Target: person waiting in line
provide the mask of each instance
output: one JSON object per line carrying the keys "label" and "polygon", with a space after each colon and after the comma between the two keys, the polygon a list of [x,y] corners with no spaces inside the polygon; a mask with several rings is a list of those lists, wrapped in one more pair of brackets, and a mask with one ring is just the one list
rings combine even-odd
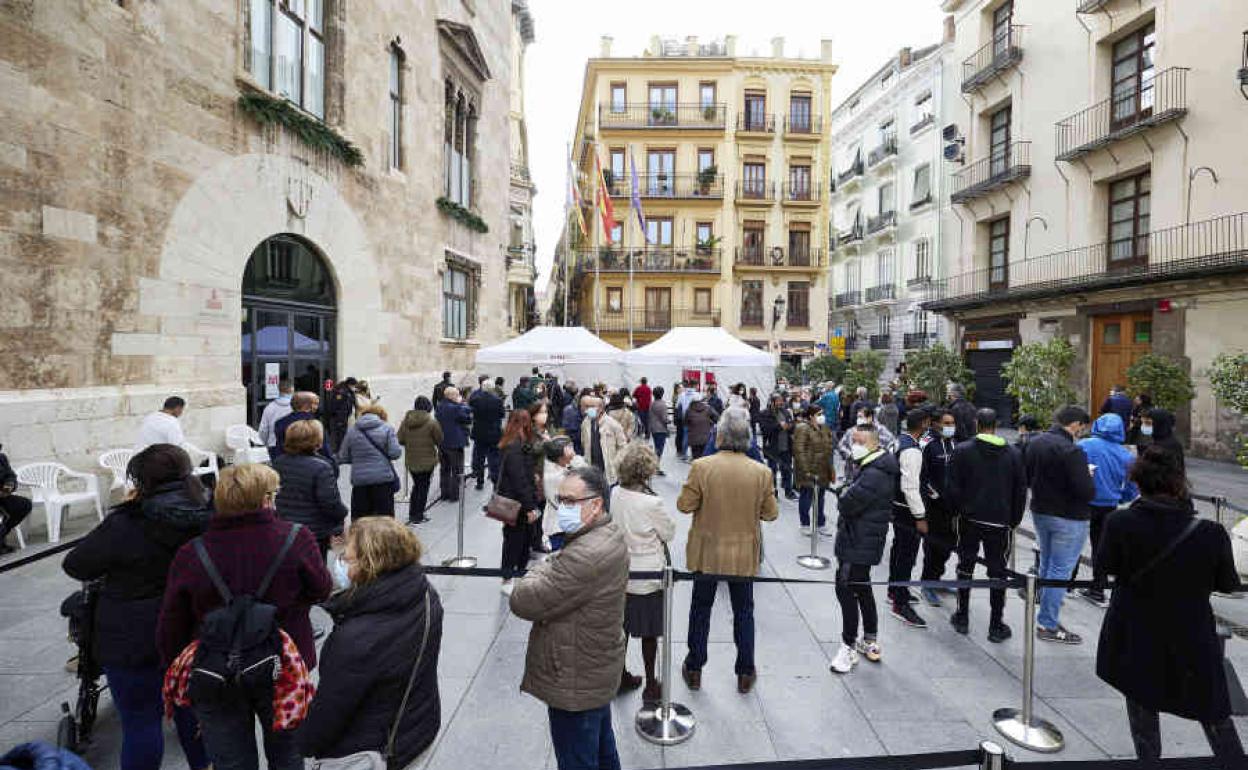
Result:
{"label": "person waiting in line", "polygon": [[432,405],[429,399],[419,395],[415,400],[412,410],[408,411],[396,435],[397,441],[403,446],[405,465],[412,481],[409,497],[409,524],[419,524],[430,520],[426,510],[433,471],[439,463],[440,448],[443,438],[441,424],[431,415]]}
{"label": "person waiting in line", "polygon": [[679,454],[681,459],[688,460],[697,458],[690,458],[685,417],[694,395],[698,393],[697,389],[692,381],[687,381],[679,388],[674,390],[674,407],[673,412],[678,429],[677,438]]}
{"label": "person waiting in line", "polygon": [[1026,450],[1028,445],[1033,437],[1042,432],[1039,420],[1033,416],[1029,415],[1020,415],[1017,425],[1018,437],[1014,445],[1019,451],[1025,462]]}
{"label": "person waiting in line", "polygon": [[[380,751],[392,767],[406,767],[432,744],[440,728],[441,712],[437,674],[443,626],[443,610],[440,598],[419,564],[423,548],[415,533],[392,519],[372,518],[351,525],[341,559],[345,563],[350,587],[332,597],[324,606],[335,622],[321,652],[319,686],[306,718],[296,733],[301,755],[320,759],[345,757],[357,752]],[[393,731],[393,753],[385,755]]]}
{"label": "person waiting in line", "polygon": [[551,550],[544,544],[543,521],[545,502],[545,492],[542,484],[545,458],[544,445],[554,437],[549,422],[552,411],[551,402],[543,396],[526,407],[531,417],[534,466],[535,471],[538,514],[537,520],[530,524],[530,546],[537,554],[548,554]]}
{"label": "person waiting in line", "polygon": [[[947,409],[936,407],[931,410],[932,426],[921,442],[923,461],[920,484],[928,530],[923,541],[923,565],[921,581],[937,581],[943,578],[946,565],[956,546],[958,523],[958,513],[951,500],[948,491],[949,466],[956,446],[956,428],[954,416]],[[935,589],[925,587],[919,591],[924,600],[932,607],[942,607],[942,600]]]}
{"label": "person waiting in line", "polygon": [[[906,431],[899,436],[894,453],[899,465],[900,483],[894,496],[892,525],[893,537],[889,561],[889,582],[907,582],[911,580],[922,538],[928,531],[925,506],[921,492],[921,481],[923,461],[921,441],[931,422],[926,410],[916,409],[908,413],[905,422]],[[926,628],[926,622],[911,606],[914,597],[906,586],[895,586],[888,589],[892,616],[913,627]]]}
{"label": "person waiting in line", "polygon": [[793,449],[795,484],[799,491],[798,505],[799,523],[802,534],[810,534],[812,505],[817,511],[816,525],[822,535],[831,535],[832,531],[827,527],[825,516],[825,497],[827,488],[835,481],[836,477],[833,461],[834,438],[831,430],[827,425],[822,407],[813,403],[798,420],[793,432]]}
{"label": "person waiting in line", "polygon": [[644,435],[649,437],[649,412],[656,396],[648,384],[648,378],[642,377],[638,386],[633,390],[632,397],[636,406],[638,422],[638,435]]}
{"label": "person waiting in line", "polygon": [[[680,512],[694,516],[686,544],[686,563],[690,571],[710,575],[756,576],[762,557],[761,521],[774,521],[779,515],[769,470],[745,456],[751,439],[748,413],[743,409],[730,409],[719,420],[716,439],[717,453],[694,461],[675,505]],[[719,580],[695,574],[689,614],[688,651],[682,666],[682,678],[691,690],[700,690],[702,670],[707,661],[711,613]],[[757,677],[754,652],[753,582],[728,582],[733,614],[733,636],[738,654],[734,665],[739,693],[750,693]]]}
{"label": "person waiting in line", "polygon": [[[849,414],[851,421],[856,420],[861,410],[868,407],[872,409],[872,415],[876,406],[875,402],[869,397],[869,391],[865,386],[860,386],[855,389],[855,397],[850,406]],[[850,425],[858,423],[854,422]]]}
{"label": "person waiting in line", "polygon": [[373,515],[394,516],[394,499],[398,478],[392,462],[403,454],[394,428],[388,424],[386,410],[378,403],[366,408],[354,425],[350,427],[344,439],[338,460],[342,463],[351,465],[351,515],[353,519]]}
{"label": "person waiting in line", "polygon": [[557,494],[557,519],[567,541],[559,553],[516,581],[509,608],[519,618],[531,621],[522,690],[546,704],[556,763],[559,770],[618,770],[620,764],[612,726],[611,701],[618,692],[627,646],[623,628],[630,555],[623,534],[606,509],[607,483],[602,473],[593,467],[570,469]]}
{"label": "person waiting in line", "polygon": [[[663,502],[650,487],[649,482],[658,470],[658,459],[653,450],[644,443],[635,442],[628,445],[621,454],[619,465],[619,483],[611,492],[609,509],[613,519],[623,531],[630,555],[630,572],[660,572],[668,563],[668,545],[675,536],[675,522],[666,512]],[[663,634],[664,595],[661,580],[629,580],[625,608],[624,627],[628,637],[640,639],[645,677],[645,687],[642,693],[643,702],[656,702],[661,694],[655,666],[659,639]],[[621,675],[620,692],[628,692],[642,685],[642,677],[634,675],[624,668]]]}
{"label": "person waiting in line", "polygon": [[[120,767],[124,770],[157,770],[163,765],[162,688],[164,672],[156,646],[157,622],[171,564],[179,548],[205,530],[211,514],[207,492],[192,472],[192,462],[183,448],[168,444],[152,444],[131,457],[125,473],[134,485],[134,494],[118,506],[67,554],[62,568],[73,579],[83,581],[102,580],[103,586],[95,609],[93,651],[104,670],[112,700],[121,716],[122,736]],[[210,766],[193,712],[181,707],[173,713],[178,737],[190,769],[199,770]]]}
{"label": "person waiting in line", "polygon": [[543,490],[545,498],[542,519],[542,535],[550,545],[550,551],[556,551],[562,547],[564,536],[558,525],[556,499],[559,488],[569,469],[588,466],[584,458],[576,454],[570,440],[565,436],[558,436],[546,443],[543,448],[545,459],[543,466]]}
{"label": "person waiting in line", "polygon": [[323,442],[323,428],[318,420],[306,420],[294,423],[285,433],[285,451],[271,464],[281,477],[281,486],[276,499],[276,511],[283,520],[302,524],[312,531],[323,557],[327,555],[331,539],[343,533],[343,524],[349,512],[342,502],[333,466],[316,452]]}
{"label": "person waiting in line", "polygon": [[180,421],[186,407],[186,401],[179,396],[169,396],[164,402],[161,409],[145,416],[141,422],[134,450],[136,453],[149,446],[156,444],[168,444],[181,447],[186,441]]}
{"label": "person waiting in line", "polygon": [[1199,721],[1221,768],[1244,768],[1244,752],[1233,721],[1221,641],[1218,637],[1210,601],[1211,592],[1232,593],[1242,590],[1228,533],[1215,521],[1202,521],[1195,514],[1185,473],[1176,455],[1160,447],[1144,447],[1129,475],[1142,495],[1127,508],[1107,518],[1095,562],[1096,570],[1117,580],[1101,630],[1097,653],[1097,676],[1123,694],[1137,758],[1150,762],[1158,762],[1162,748],[1158,712]]}
{"label": "person waiting in line", "polygon": [[[857,409],[854,426],[859,427],[866,426],[874,429],[881,447],[889,452],[894,445],[897,439],[887,428],[878,425],[875,420],[875,409],[871,406],[862,406]],[[857,471],[857,465],[852,462],[853,430],[848,430],[842,437],[837,446],[837,453],[845,463],[847,479],[852,480],[853,476]]]}
{"label": "person waiting in line", "polygon": [[560,426],[564,433],[570,438],[575,454],[580,455],[584,454],[581,438],[581,427],[584,415],[581,409],[581,401],[584,394],[571,393],[568,402],[563,409],[560,421]]}
{"label": "person waiting in line", "polygon": [[1124,386],[1116,384],[1112,386],[1109,394],[1100,407],[1099,415],[1111,413],[1118,415],[1123,422],[1125,434],[1125,426],[1130,422],[1133,405],[1132,400],[1126,394]]}
{"label": "person waiting in line", "polygon": [[895,435],[900,432],[900,428],[905,424],[901,422],[901,412],[892,392],[885,389],[880,396],[880,403],[876,413],[876,420],[879,425]]}
{"label": "person waiting in line", "polygon": [[[785,396],[779,392],[771,395],[770,407],[760,414],[758,422],[763,439],[763,450],[773,476],[773,490],[775,490],[775,475],[779,475],[786,498],[792,500],[798,497],[793,487],[792,468],[792,432],[794,424],[793,414],[785,404]],[[777,496],[780,492],[774,491]]]}
{"label": "person waiting in line", "polygon": [[[274,431],[276,443],[274,450],[275,456],[280,456],[284,451],[286,430],[296,422],[308,420],[313,421],[319,421],[317,415],[320,405],[320,398],[314,392],[300,391],[293,394],[291,402],[292,411],[275,422]],[[320,455],[330,462],[337,475],[338,465],[336,457],[330,447],[331,439],[327,435],[318,451]]]}
{"label": "person waiting in line", "polygon": [[832,382],[823,382],[821,394],[816,402],[824,412],[825,424],[833,431],[834,437],[839,425],[840,401],[839,393]]}
{"label": "person waiting in line", "polygon": [[449,370],[441,373],[441,378],[432,391],[432,403],[435,408],[444,398],[446,389],[453,386],[452,379],[452,374]]}
{"label": "person waiting in line", "polygon": [[530,378],[526,375],[520,377],[518,382],[512,393],[512,410],[518,410],[525,409],[536,397],[534,388],[531,384]]}
{"label": "person waiting in line", "polygon": [[[654,450],[660,464],[669,433],[669,413],[667,404],[664,400],[665,390],[661,385],[653,389],[651,405],[647,415],[647,430],[653,442]],[[655,472],[659,476],[666,476],[661,467]]]}
{"label": "person waiting in line", "polygon": [[[859,468],[852,482],[843,482],[839,492],[837,532],[833,551],[837,560],[836,595],[842,611],[842,627],[841,644],[831,666],[832,672],[844,674],[850,673],[861,655],[871,662],[878,662],[883,658],[878,636],[878,614],[872,587],[865,584],[870,578],[870,569],[881,562],[892,516],[893,498],[900,474],[896,458],[881,446],[876,428],[872,425],[857,425],[851,433],[851,462]],[[858,629],[861,615],[863,636],[859,640]]]}
{"label": "person waiting in line", "polygon": [[1132,408],[1130,420],[1127,429],[1127,443],[1139,447],[1148,443],[1148,439],[1141,432],[1144,418],[1153,407],[1151,395],[1147,393],[1137,393],[1132,400]]}
{"label": "person waiting in line", "polygon": [[586,419],[582,427],[582,439],[587,449],[586,461],[603,471],[610,486],[616,483],[616,466],[618,454],[628,442],[623,428],[618,421],[603,409],[603,400],[599,398],[586,399]]}
{"label": "person waiting in line", "polygon": [[[353,377],[348,377],[333,388],[325,405],[325,409],[329,430],[330,451],[336,454],[340,449],[348,428],[355,414],[356,405],[355,390],[358,381]],[[279,446],[284,442],[279,438],[278,442]]]}
{"label": "person waiting in line", "polygon": [[276,422],[292,412],[292,383],[287,379],[283,379],[279,382],[278,389],[279,393],[277,397],[266,405],[262,413],[257,430],[257,434],[268,450],[270,460],[274,460],[278,453],[276,449],[277,443],[277,437],[275,431]]}
{"label": "person waiting in line", "polygon": [[[1129,479],[1130,471],[1136,457],[1123,444],[1125,437],[1124,422],[1115,411],[1100,415],[1093,424],[1091,436],[1078,442],[1089,464],[1096,467],[1092,478],[1097,493],[1090,503],[1089,538],[1093,556],[1098,550],[1105,522],[1121,505],[1129,502],[1138,496],[1138,489]],[[1079,595],[1096,606],[1104,607],[1109,604],[1105,596],[1106,577],[1093,569],[1093,587],[1079,589]],[[1077,580],[1079,568],[1077,563],[1070,579]]]}
{"label": "person waiting in line", "polygon": [[717,386],[713,381],[707,385],[706,390],[705,402],[716,414],[718,420],[718,415],[724,411],[724,404],[719,395]]}
{"label": "person waiting in line", "polygon": [[501,462],[499,479],[494,493],[519,503],[519,512],[514,524],[503,523],[501,566],[503,573],[501,591],[509,596],[513,591],[513,575],[525,570],[529,562],[531,547],[531,524],[537,521],[541,511],[540,496],[537,487],[538,471],[537,452],[541,451],[540,443],[535,441],[531,415],[527,408],[511,410],[500,442]]}
{"label": "person waiting in line", "polygon": [[720,414],[710,407],[700,394],[695,392],[691,398],[685,414],[686,441],[690,449],[691,457],[695,460],[702,457],[710,436],[713,427]]}
{"label": "person waiting in line", "polygon": [[1142,440],[1149,444],[1159,446],[1174,454],[1178,459],[1181,467],[1185,467],[1185,452],[1182,443],[1174,434],[1175,426],[1175,418],[1172,412],[1163,408],[1150,408],[1142,418],[1140,432]]}
{"label": "person waiting in line", "polygon": [[639,434],[636,417],[626,402],[627,394],[616,392],[609,397],[607,407],[607,413],[622,427],[626,441],[630,441]]}
{"label": "person waiting in line", "polygon": [[15,531],[32,511],[33,503],[29,497],[16,494],[18,483],[16,473],[12,468],[6,454],[0,451],[0,556],[14,551],[6,542],[9,532]]}
{"label": "person waiting in line", "polygon": [[488,467],[488,478],[492,484],[497,483],[499,464],[498,442],[501,437],[503,422],[506,412],[503,400],[488,389],[489,376],[483,375],[479,379],[479,388],[468,397],[467,403],[472,415],[471,439],[473,443],[472,448],[471,467],[477,491],[483,489]]}
{"label": "person waiting in line", "polygon": [[[1027,481],[1020,453],[996,433],[997,414],[992,408],[980,408],[977,413],[978,433],[972,440],[957,445],[950,467],[948,492],[954,504],[961,513],[963,525],[959,534],[957,571],[959,580],[970,580],[982,552],[989,579],[1004,579],[1007,575],[1007,559],[1013,544],[1013,533],[1022,520],[1026,505]],[[1006,594],[1004,588],[992,588],[990,592],[990,618],[987,640],[994,643],[1005,642],[1013,633],[1003,619]],[[964,635],[969,632],[970,589],[958,589],[958,606],[950,621],[954,630]]]}
{"label": "person waiting in line", "polygon": [[957,431],[955,439],[958,443],[969,440],[976,435],[977,426],[976,421],[976,408],[965,398],[965,387],[958,383],[949,383],[946,388],[946,397],[949,411],[954,415]]}
{"label": "person waiting in line", "polygon": [[[748,405],[751,421],[751,429],[756,435],[759,431],[758,420],[762,410],[762,403],[756,387],[749,388]],[[829,424],[835,430],[834,422]]]}
{"label": "person waiting in line", "polygon": [[443,392],[442,400],[435,405],[434,414],[441,427],[443,438],[440,446],[439,467],[440,500],[455,502],[459,501],[465,466],[465,449],[468,443],[468,431],[472,421],[472,413],[456,387],[448,386]]}

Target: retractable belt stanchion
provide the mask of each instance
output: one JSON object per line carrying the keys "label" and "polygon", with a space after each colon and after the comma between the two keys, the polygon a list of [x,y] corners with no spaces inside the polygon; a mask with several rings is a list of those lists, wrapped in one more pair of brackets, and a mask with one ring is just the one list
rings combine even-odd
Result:
{"label": "retractable belt stanchion", "polygon": [[817,570],[827,569],[831,563],[830,559],[818,554],[818,541],[820,533],[818,524],[818,497],[822,490],[815,489],[810,514],[810,524],[811,534],[810,553],[799,555],[796,560],[798,564],[808,569]]}
{"label": "retractable belt stanchion", "polygon": [[1024,652],[1023,669],[1023,697],[1021,709],[1011,708],[998,709],[993,715],[994,727],[1010,742],[1036,752],[1053,753],[1061,750],[1064,746],[1064,739],[1059,729],[1051,723],[1033,716],[1035,650],[1036,576],[1029,573],[1026,577],[1025,596],[1025,616],[1023,624]]}
{"label": "retractable belt stanchion", "polygon": [[979,746],[981,755],[979,770],[1004,770],[1005,766],[1005,752],[1001,746],[991,741],[982,741]]}
{"label": "retractable belt stanchion", "polygon": [[464,534],[466,486],[467,475],[462,467],[457,470],[459,491],[457,533],[457,549],[456,556],[447,559],[442,562],[443,566],[462,568],[471,568],[476,566],[478,562],[475,556],[464,556]]}
{"label": "retractable belt stanchion", "polygon": [[696,719],[689,708],[681,704],[672,702],[672,609],[674,597],[674,571],[669,563],[663,570],[663,619],[661,696],[659,703],[646,703],[636,715],[635,724],[638,733],[650,743],[666,746],[682,743],[692,735],[696,726]]}

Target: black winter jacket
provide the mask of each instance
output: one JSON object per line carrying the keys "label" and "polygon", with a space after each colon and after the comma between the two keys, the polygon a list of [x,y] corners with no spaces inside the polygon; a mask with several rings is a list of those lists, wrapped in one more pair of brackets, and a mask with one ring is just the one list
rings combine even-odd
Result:
{"label": "black winter jacket", "polygon": [[492,446],[497,445],[502,435],[502,422],[505,415],[505,407],[502,399],[488,390],[479,389],[473,393],[468,402],[473,418],[471,435],[474,442],[481,442],[485,445]]}
{"label": "black winter jacket", "polygon": [[[760,412],[758,418],[759,431],[762,435],[764,453],[768,458],[777,459],[791,451],[791,443],[794,421],[791,411],[783,407],[778,410],[768,408]],[[781,427],[781,423],[787,424],[787,428]]]}
{"label": "black winter jacket", "polygon": [[1089,503],[1095,496],[1095,486],[1088,468],[1087,456],[1062,427],[1054,425],[1049,431],[1034,436],[1028,443],[1025,458],[1026,474],[1031,491],[1031,509],[1033,513],[1075,520],[1086,520],[1090,518]]}
{"label": "black winter jacket", "polygon": [[73,579],[83,581],[104,580],[96,611],[94,651],[102,666],[141,667],[159,665],[156,641],[156,629],[170,565],[180,547],[204,531],[210,517],[209,505],[193,503],[185,494],[181,481],[157,487],[153,495],[143,500],[130,500],[118,506],[65,557],[62,568]]}
{"label": "black winter jacket", "polygon": [[975,436],[977,431],[977,415],[976,408],[964,398],[959,398],[951,403],[949,409],[954,417],[956,426],[955,441],[960,443],[969,440]]}
{"label": "black winter jacket", "polygon": [[541,511],[537,487],[537,453],[540,449],[540,444],[526,444],[519,441],[514,441],[501,449],[499,477],[496,489],[497,494],[519,501],[521,514],[517,521],[517,526],[527,526],[527,519],[524,514],[531,510]]}
{"label": "black winter jacket", "polygon": [[1102,627],[1097,652],[1097,676],[1146,708],[1206,722],[1218,721],[1230,715],[1230,704],[1220,645],[1209,600],[1210,592],[1233,592],[1241,589],[1227,532],[1214,522],[1204,521],[1176,550],[1135,583],[1131,579],[1185,529],[1193,514],[1189,502],[1146,497],[1107,517],[1096,556],[1096,570],[1118,578]]}
{"label": "black winter jacket", "polygon": [[892,519],[893,496],[900,477],[900,468],[894,455],[882,449],[864,458],[854,482],[839,496],[837,530],[834,548],[835,555],[842,564],[873,565],[880,564]]}
{"label": "black winter jacket", "polygon": [[333,758],[367,750],[383,751],[416,661],[425,627],[425,593],[429,592],[429,632],[417,674],[397,732],[391,769],[404,767],[417,758],[433,741],[440,727],[440,700],[437,676],[444,613],[439,596],[417,564],[383,575],[370,584],[338,594],[323,605],[335,622],[320,655],[320,681],[312,706],[297,735],[300,751],[306,757]]}
{"label": "black winter jacket", "polygon": [[937,429],[932,429],[920,442],[923,453],[923,463],[920,481],[921,490],[930,527],[938,527],[943,531],[952,532],[952,519],[957,515],[956,510],[949,498],[948,487],[949,464],[951,463],[956,444],[953,439],[945,439]]}
{"label": "black winter jacket", "polygon": [[999,444],[979,436],[957,445],[950,466],[948,492],[955,507],[966,520],[993,526],[1015,528],[1021,523],[1025,509],[1027,489],[1026,476],[1019,451],[1001,439]]}
{"label": "black winter jacket", "polygon": [[280,517],[286,521],[303,524],[320,540],[343,531],[343,524],[348,512],[341,499],[333,466],[321,455],[304,455],[282,454],[273,461],[272,466],[281,476],[281,484],[276,500],[276,508]]}

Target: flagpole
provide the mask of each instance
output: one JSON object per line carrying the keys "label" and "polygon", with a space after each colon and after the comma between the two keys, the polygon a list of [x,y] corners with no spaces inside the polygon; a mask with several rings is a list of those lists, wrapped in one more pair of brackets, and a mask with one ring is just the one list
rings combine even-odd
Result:
{"label": "flagpole", "polygon": [[[622,236],[623,243],[622,247],[625,257],[628,261],[628,289],[629,299],[628,322],[628,337],[630,350],[634,347],[634,330],[633,311],[635,302],[634,271],[634,261],[633,256],[627,247],[627,233],[630,227],[625,227]],[[630,161],[634,164],[633,172],[636,176],[635,159],[630,152]],[[637,200],[630,200],[631,204],[636,205]]]}
{"label": "flagpole", "polygon": [[[601,244],[597,247],[593,247],[595,266],[594,299],[595,335],[601,336],[600,323],[602,295],[600,274],[601,254]],[[596,159],[598,151],[597,145],[595,142],[593,149]]]}
{"label": "flagpole", "polygon": [[[570,262],[573,257],[570,234],[570,213],[567,206],[565,194],[565,225],[564,242],[565,246],[564,263],[564,286],[563,309],[563,324],[566,328],[569,324],[569,295],[571,288],[569,275],[570,271]],[[572,154],[572,143],[568,142],[567,147],[568,164],[570,173]]]}

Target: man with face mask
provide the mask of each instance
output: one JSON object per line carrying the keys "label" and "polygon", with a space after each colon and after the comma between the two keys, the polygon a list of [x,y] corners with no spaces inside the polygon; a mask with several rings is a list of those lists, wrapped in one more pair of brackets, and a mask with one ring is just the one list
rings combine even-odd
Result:
{"label": "man with face mask", "polygon": [[546,703],[554,752],[559,770],[620,767],[609,707],[619,688],[626,650],[623,626],[630,557],[624,535],[606,510],[607,481],[601,472],[592,467],[570,468],[558,489],[556,517],[565,542],[560,550],[515,582],[509,608],[516,616],[531,621],[522,690]]}
{"label": "man with face mask", "polygon": [[792,432],[794,423],[792,411],[785,405],[785,395],[780,392],[772,395],[770,408],[760,414],[758,422],[763,439],[764,453],[772,472],[774,482],[775,475],[779,474],[786,498],[792,500],[798,497],[793,487],[792,466]]}
{"label": "man with face mask", "polygon": [[[957,513],[948,494],[948,481],[949,467],[955,447],[956,426],[954,416],[947,409],[937,408],[933,411],[932,424],[920,443],[923,457],[920,484],[928,530],[923,542],[924,564],[920,579],[925,581],[942,579],[947,562],[953,552],[957,537]],[[929,606],[938,607],[943,603],[935,589],[923,588],[920,593]]]}
{"label": "man with face mask", "polygon": [[[906,430],[900,437],[894,450],[900,469],[900,480],[893,499],[893,540],[890,552],[889,581],[911,581],[922,536],[927,533],[926,511],[920,489],[923,459],[920,440],[929,426],[929,416],[922,410],[913,410],[907,416],[905,424]],[[926,628],[926,621],[911,607],[912,595],[907,587],[890,587],[888,591],[892,615],[911,627]]]}
{"label": "man with face mask", "polygon": [[[881,447],[888,451],[895,445],[896,437],[886,428],[875,423],[875,408],[869,405],[858,407],[856,412],[855,427],[871,427],[876,431],[876,435]],[[852,479],[857,470],[851,459],[854,432],[852,428],[844,433],[836,450],[846,465],[846,472],[847,478]]]}

